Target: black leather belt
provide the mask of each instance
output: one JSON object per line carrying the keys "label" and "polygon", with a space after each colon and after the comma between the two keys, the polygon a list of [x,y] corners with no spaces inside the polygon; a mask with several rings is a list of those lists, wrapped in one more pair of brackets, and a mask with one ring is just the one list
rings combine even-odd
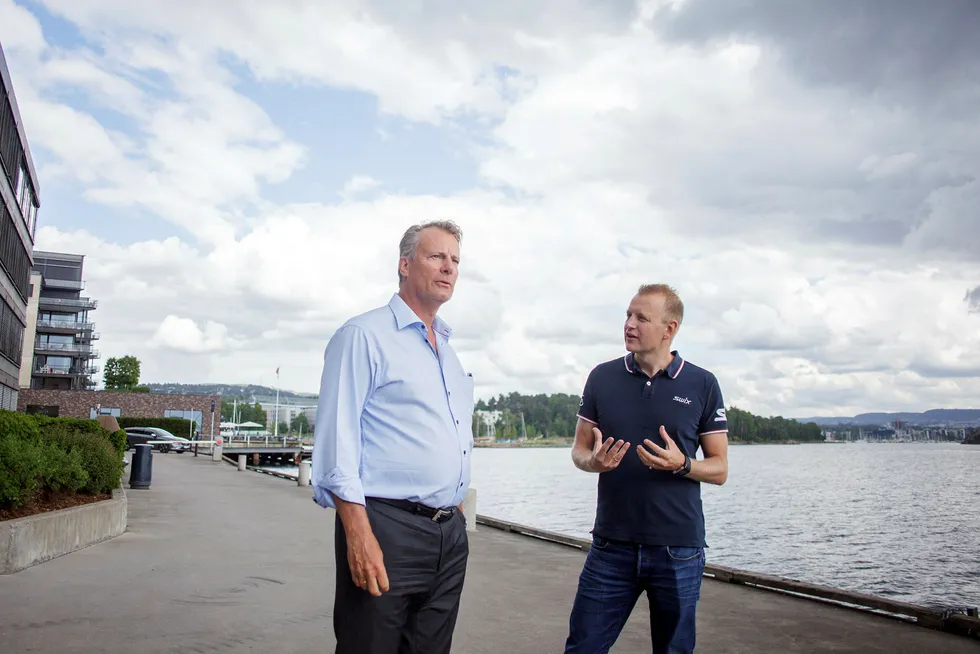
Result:
{"label": "black leather belt", "polygon": [[414,514],[421,515],[438,523],[442,523],[447,521],[452,518],[457,510],[457,507],[453,507],[440,509],[435,509],[419,503],[406,500],[400,500],[384,498],[368,498],[407,511]]}

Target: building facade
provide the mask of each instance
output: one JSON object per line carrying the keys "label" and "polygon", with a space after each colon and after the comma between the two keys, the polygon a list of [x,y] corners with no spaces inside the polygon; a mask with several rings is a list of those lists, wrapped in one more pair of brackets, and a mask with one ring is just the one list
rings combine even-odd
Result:
{"label": "building facade", "polygon": [[0,409],[15,410],[18,403],[20,372],[26,328],[33,246],[39,200],[39,184],[5,58],[0,46],[0,174],[0,275]]}
{"label": "building facade", "polygon": [[[78,391],[22,389],[19,395],[17,410],[27,413],[38,413],[54,417],[95,418],[101,415],[119,417],[169,417],[184,418],[194,421],[203,437],[217,436],[221,433],[216,419],[220,417],[220,396],[120,392],[116,391]],[[174,434],[188,438],[189,434]]]}
{"label": "building facade", "polygon": [[90,314],[97,308],[97,301],[81,295],[86,285],[83,279],[84,255],[57,253],[34,250],[34,267],[31,277],[31,293],[27,309],[27,333],[32,336],[24,339],[20,380],[21,388],[56,390],[90,390],[95,384],[91,376],[99,371],[95,363],[100,354],[94,347],[94,341],[99,338]]}

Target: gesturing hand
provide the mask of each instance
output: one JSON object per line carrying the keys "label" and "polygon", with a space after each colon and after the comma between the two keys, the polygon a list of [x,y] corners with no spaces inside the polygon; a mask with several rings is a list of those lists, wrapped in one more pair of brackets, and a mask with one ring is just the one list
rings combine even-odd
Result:
{"label": "gesturing hand", "polygon": [[592,456],[590,463],[590,469],[596,472],[605,472],[613,469],[617,467],[631,444],[620,440],[614,442],[614,438],[609,438],[604,441],[601,431],[597,427],[593,427],[594,441]]}
{"label": "gesturing hand", "polygon": [[389,583],[383,561],[383,553],[375,536],[369,531],[352,538],[348,536],[348,545],[347,550],[349,566],[354,584],[374,596],[378,597],[389,590]]}
{"label": "gesturing hand", "polygon": [[[667,433],[665,427],[661,424],[660,433],[667,448],[662,448],[648,439],[642,441],[646,448],[641,445],[637,447],[637,453],[643,464],[652,469],[672,471],[677,470],[684,466],[685,455]],[[652,453],[645,448],[651,449]]]}

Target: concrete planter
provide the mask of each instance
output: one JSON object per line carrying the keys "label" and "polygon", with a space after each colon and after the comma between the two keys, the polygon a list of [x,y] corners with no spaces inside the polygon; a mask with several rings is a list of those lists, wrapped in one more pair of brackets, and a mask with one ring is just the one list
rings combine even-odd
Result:
{"label": "concrete planter", "polygon": [[8,521],[0,523],[0,574],[14,573],[34,565],[123,534],[127,525],[127,500],[125,492],[121,486],[113,491],[111,499]]}

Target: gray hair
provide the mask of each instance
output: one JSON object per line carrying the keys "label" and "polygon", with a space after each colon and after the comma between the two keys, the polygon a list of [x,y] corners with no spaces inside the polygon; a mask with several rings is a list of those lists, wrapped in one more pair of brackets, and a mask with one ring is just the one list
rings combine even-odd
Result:
{"label": "gray hair", "polygon": [[[435,220],[431,221],[425,221],[419,224],[413,225],[406,230],[401,239],[399,246],[399,258],[414,259],[419,245],[421,232],[427,228],[438,228],[454,236],[458,243],[461,243],[462,235],[462,231],[456,223],[450,220]],[[398,275],[399,284],[405,279],[400,272],[399,266]]]}

